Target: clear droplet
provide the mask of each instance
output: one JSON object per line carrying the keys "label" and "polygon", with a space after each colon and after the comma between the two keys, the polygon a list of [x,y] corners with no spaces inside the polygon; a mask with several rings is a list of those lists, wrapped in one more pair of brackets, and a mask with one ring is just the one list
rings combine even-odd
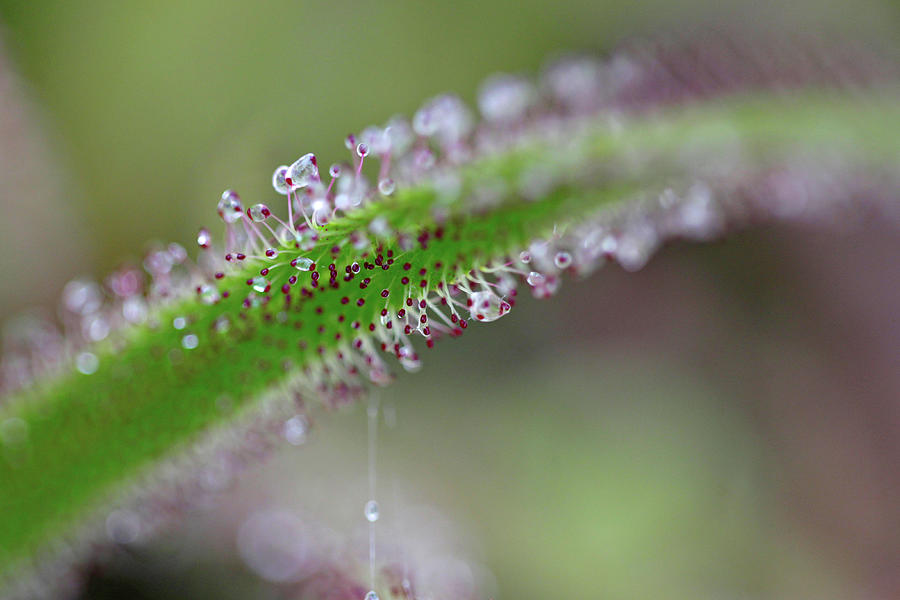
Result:
{"label": "clear droplet", "polygon": [[462,100],[456,96],[447,94],[439,96],[432,99],[416,112],[413,118],[413,129],[419,135],[427,137],[435,137],[441,145],[448,146],[456,144],[469,134],[473,123],[472,116],[468,108]]}
{"label": "clear droplet", "polygon": [[527,251],[523,251],[519,253],[519,258],[521,262],[527,264],[531,262],[532,258],[531,254]]}
{"label": "clear droplet", "polygon": [[378,189],[381,194],[387,196],[391,195],[395,189],[395,183],[393,179],[389,178],[384,178],[379,181],[378,185]]}
{"label": "clear droplet", "polygon": [[535,95],[532,84],[525,78],[512,75],[500,74],[488,78],[481,86],[478,97],[479,110],[487,121],[500,124],[515,122],[523,117],[531,105]]}
{"label": "clear droplet", "polygon": [[362,142],[357,145],[356,150],[357,155],[362,158],[369,154],[369,148],[368,144]]}
{"label": "clear droplet", "polygon": [[270,288],[270,284],[266,278],[261,276],[257,276],[252,279],[251,287],[255,291],[259,293],[263,293],[267,292]]}
{"label": "clear droplet", "polygon": [[300,271],[309,271],[314,263],[312,260],[306,257],[299,257],[292,260],[290,264]]}
{"label": "clear droplet", "polygon": [[553,97],[560,103],[566,107],[578,110],[588,109],[596,105],[603,97],[603,76],[600,64],[593,58],[582,56],[573,56],[561,59],[550,66],[544,74],[543,81]]}
{"label": "clear droplet", "polygon": [[288,174],[289,182],[290,186],[294,189],[305,188],[317,180],[318,176],[318,169],[315,154],[309,153],[301,157],[290,166]]}
{"label": "clear droplet", "polygon": [[572,257],[570,253],[565,251],[560,251],[555,255],[554,259],[554,263],[558,269],[564,269],[570,266],[572,262]]}
{"label": "clear droplet", "polygon": [[510,310],[510,305],[492,292],[487,290],[483,290],[470,294],[468,302],[468,307],[472,318],[484,322],[490,322],[498,319]]}
{"label": "clear droplet", "polygon": [[329,169],[329,173],[331,177],[336,179],[340,177],[342,169],[340,164],[335,163],[331,165]]}
{"label": "clear droplet", "polygon": [[198,231],[197,242],[199,247],[204,248],[208,248],[211,243],[211,236],[209,230],[205,228],[203,228]]}
{"label": "clear droplet", "polygon": [[308,422],[305,416],[301,415],[297,415],[285,421],[283,428],[283,434],[287,442],[295,446],[302,445],[307,440]]}
{"label": "clear droplet", "polygon": [[272,183],[273,187],[278,194],[287,195],[290,189],[286,182],[286,177],[288,176],[289,168],[288,166],[283,165],[276,168],[273,174]]}
{"label": "clear droplet", "polygon": [[267,217],[271,214],[268,208],[265,204],[256,204],[251,206],[249,210],[249,215],[254,222],[261,222],[265,221]]}
{"label": "clear droplet", "polygon": [[379,518],[379,508],[378,503],[374,500],[370,500],[365,504],[364,511],[365,517],[368,521],[372,523],[376,522]]}
{"label": "clear droplet", "polygon": [[186,334],[182,339],[181,343],[184,348],[189,350],[197,348],[199,344],[199,337],[195,334]]}
{"label": "clear droplet", "polygon": [[187,325],[187,318],[180,316],[174,318],[172,324],[174,329],[179,330],[184,329]]}
{"label": "clear droplet", "polygon": [[99,360],[97,356],[90,352],[82,352],[77,355],[75,363],[76,364],[76,368],[81,374],[90,375],[96,372],[99,366]]}
{"label": "clear droplet", "polygon": [[238,194],[232,190],[228,189],[223,192],[217,208],[219,216],[227,223],[234,223],[242,217],[243,213],[243,209],[241,200]]}
{"label": "clear droplet", "polygon": [[208,284],[200,284],[198,291],[198,295],[202,303],[209,305],[213,304],[220,299],[220,294],[215,286]]}
{"label": "clear droplet", "polygon": [[539,286],[544,284],[545,280],[544,275],[538,272],[532,271],[527,276],[526,280],[529,285],[533,287]]}

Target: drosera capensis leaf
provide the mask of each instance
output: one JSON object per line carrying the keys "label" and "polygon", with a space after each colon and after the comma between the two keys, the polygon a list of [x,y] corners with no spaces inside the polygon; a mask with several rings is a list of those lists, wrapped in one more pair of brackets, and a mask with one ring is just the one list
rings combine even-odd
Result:
{"label": "drosera capensis leaf", "polygon": [[[460,336],[474,321],[492,321],[514,311],[518,289],[543,298],[556,292],[563,274],[585,275],[608,260],[638,270],[660,244],[672,238],[710,239],[735,223],[788,215],[803,218],[838,209],[861,189],[895,193],[900,141],[900,105],[896,88],[883,86],[845,90],[817,85],[779,94],[751,89],[650,110],[641,102],[633,112],[609,95],[591,95],[612,66],[576,60],[545,75],[545,89],[537,90],[518,78],[492,79],[479,103],[487,120],[478,125],[454,96],[432,99],[408,124],[395,118],[387,129],[372,128],[347,141],[354,163],[334,166],[327,186],[312,154],[274,172],[274,189],[288,198],[287,217],[263,205],[245,205],[236,192],[226,191],[218,207],[227,229],[223,248],[206,229],[198,235],[200,257],[194,264],[178,245],[153,251],[145,263],[155,279],[146,292],[113,279],[110,303],[94,306],[98,288],[79,284],[68,291],[82,338],[68,344],[43,372],[31,364],[0,407],[0,572],[10,580],[64,537],[91,537],[83,526],[166,464],[238,423],[252,422],[264,402],[320,401],[330,407],[353,401],[370,385],[386,385],[392,376],[391,355],[405,370],[417,370],[421,354],[439,338]],[[124,326],[92,338],[92,325],[121,321]],[[640,88],[632,71],[621,90],[622,98]],[[378,156],[381,168],[373,185],[365,176]],[[144,310],[130,320],[127,307],[136,299]],[[598,82],[584,77],[584,69],[597,69]]]}

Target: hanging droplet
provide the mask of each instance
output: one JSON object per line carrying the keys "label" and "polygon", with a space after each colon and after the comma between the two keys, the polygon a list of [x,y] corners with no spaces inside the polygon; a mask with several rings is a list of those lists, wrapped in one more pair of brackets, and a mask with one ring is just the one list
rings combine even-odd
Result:
{"label": "hanging droplet", "polygon": [[488,78],[481,86],[478,97],[478,106],[485,119],[490,122],[500,124],[506,124],[514,122],[524,117],[532,103],[535,95],[532,84],[525,78],[511,75],[501,74]]}
{"label": "hanging droplet", "polygon": [[543,75],[543,82],[557,102],[569,108],[577,110],[584,110],[593,107],[603,99],[603,76],[601,65],[593,58],[581,56],[574,56],[561,59],[550,66]]}
{"label": "hanging droplet", "polygon": [[254,222],[263,222],[272,214],[268,208],[265,204],[256,204],[248,209],[248,214]]}
{"label": "hanging droplet", "polygon": [[219,216],[227,223],[234,223],[242,217],[243,213],[242,203],[238,194],[232,190],[228,189],[223,192],[217,208]]}
{"label": "hanging droplet", "polygon": [[273,174],[272,183],[273,187],[278,194],[287,195],[290,189],[286,181],[289,171],[289,167],[284,165],[283,165],[276,168]]}
{"label": "hanging droplet", "polygon": [[453,95],[442,95],[432,99],[416,112],[413,118],[413,129],[419,135],[427,137],[434,137],[444,146],[454,145],[468,135],[472,127],[472,117],[468,108],[461,99]]}
{"label": "hanging droplet", "polygon": [[198,246],[205,249],[209,247],[211,243],[211,236],[209,230],[205,228],[201,228],[198,233],[197,240]]}
{"label": "hanging droplet", "polygon": [[202,303],[209,305],[216,303],[220,298],[220,294],[215,286],[208,284],[201,284],[198,288],[198,295]]}
{"label": "hanging droplet", "polygon": [[378,503],[374,500],[369,500],[365,505],[364,510],[365,518],[371,523],[376,522],[379,518],[379,507]]}
{"label": "hanging droplet", "polygon": [[554,259],[554,263],[557,268],[561,269],[565,269],[571,265],[572,261],[572,257],[570,253],[565,251],[560,251],[555,255]]}
{"label": "hanging droplet", "polygon": [[266,278],[261,276],[256,276],[251,281],[251,286],[253,290],[259,293],[264,293],[270,290],[270,284]]}
{"label": "hanging droplet", "polygon": [[483,290],[470,294],[468,302],[468,307],[472,318],[484,322],[490,322],[498,319],[510,310],[510,304],[500,298],[492,292],[487,290]]}
{"label": "hanging droplet", "polygon": [[314,263],[312,260],[306,257],[297,257],[299,258],[292,259],[290,264],[298,270],[303,271],[309,271],[313,267]]}
{"label": "hanging droplet", "polygon": [[76,368],[81,374],[90,375],[96,372],[99,367],[99,359],[95,354],[88,352],[81,352],[76,357]]}
{"label": "hanging droplet", "polygon": [[538,272],[532,271],[527,276],[526,281],[530,286],[535,287],[545,284],[545,276]]}
{"label": "hanging droplet", "polygon": [[389,120],[384,130],[385,137],[387,138],[390,152],[396,156],[406,152],[412,143],[413,139],[413,131],[408,121],[404,117],[396,116]]}
{"label": "hanging droplet", "polygon": [[378,189],[381,194],[385,196],[389,196],[394,192],[395,188],[395,183],[393,179],[389,178],[384,178],[379,181],[378,185]]}
{"label": "hanging droplet", "polygon": [[309,153],[301,157],[290,166],[288,174],[287,183],[294,189],[298,189],[307,187],[318,179],[318,171],[316,158],[314,154]]}
{"label": "hanging droplet", "polygon": [[297,415],[285,421],[283,428],[283,434],[287,442],[295,446],[302,445],[307,440],[308,422],[304,415]]}

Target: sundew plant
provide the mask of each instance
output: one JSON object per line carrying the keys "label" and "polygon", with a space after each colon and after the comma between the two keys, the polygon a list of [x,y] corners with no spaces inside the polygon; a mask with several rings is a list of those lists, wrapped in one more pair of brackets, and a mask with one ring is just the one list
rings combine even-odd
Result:
{"label": "sundew plant", "polygon": [[[136,526],[148,532],[170,524],[184,507],[219,490],[197,470],[215,455],[236,471],[286,438],[291,444],[307,434],[307,411],[356,403],[403,371],[416,372],[431,348],[498,319],[514,319],[521,295],[550,299],[567,279],[586,277],[605,264],[639,271],[661,245],[673,239],[705,242],[744,226],[774,221],[831,222],[854,210],[889,216],[896,201],[900,130],[895,64],[857,46],[805,41],[801,43],[698,45],[682,41],[638,44],[604,58],[576,55],[554,61],[536,78],[501,73],[483,81],[475,110],[451,93],[433,97],[409,118],[400,115],[345,137],[346,161],[320,165],[313,148],[301,148],[273,170],[271,198],[247,198],[228,188],[217,202],[217,225],[199,230],[196,251],[174,243],[151,250],[139,267],[119,269],[101,283],[79,279],[65,285],[58,324],[31,322],[5,336],[0,413],[0,583],[10,595],[52,594],[78,580],[77,565],[103,544],[129,542]],[[329,598],[431,598],[412,572],[402,575],[377,561],[373,550],[367,572],[348,569],[311,583],[307,593]],[[374,490],[361,513],[373,527],[379,516]]]}

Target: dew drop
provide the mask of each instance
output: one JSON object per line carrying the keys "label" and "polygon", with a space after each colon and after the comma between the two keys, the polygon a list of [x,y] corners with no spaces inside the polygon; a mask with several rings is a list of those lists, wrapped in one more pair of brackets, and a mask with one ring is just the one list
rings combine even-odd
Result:
{"label": "dew drop", "polygon": [[545,276],[538,272],[532,271],[527,276],[526,280],[529,285],[533,287],[539,286],[545,284]]}
{"label": "dew drop", "polygon": [[500,74],[488,78],[481,86],[478,97],[478,105],[482,114],[487,121],[495,123],[510,123],[522,118],[530,106],[535,95],[532,85],[527,79],[512,75]]}
{"label": "dew drop", "polygon": [[264,204],[256,204],[251,206],[248,212],[249,216],[255,222],[264,222],[271,213],[268,207]]}
{"label": "dew drop", "polygon": [[290,189],[286,181],[286,177],[288,176],[289,168],[288,166],[283,165],[276,168],[273,174],[272,183],[273,187],[278,194],[287,195]]}
{"label": "dew drop", "polygon": [[189,350],[197,348],[199,344],[199,337],[195,334],[187,334],[182,338],[181,343],[184,348]]}
{"label": "dew drop", "polygon": [[290,264],[298,270],[301,271],[309,271],[315,263],[312,260],[306,257],[297,257],[299,258],[292,259]]}
{"label": "dew drop", "polygon": [[472,127],[472,117],[468,108],[461,99],[453,95],[442,95],[432,99],[416,112],[413,118],[413,129],[419,135],[427,137],[434,137],[444,146],[454,145],[468,135]]}
{"label": "dew drop", "polygon": [[81,352],[76,357],[76,368],[81,374],[90,375],[96,372],[99,366],[99,360],[96,355],[90,352]]}
{"label": "dew drop", "polygon": [[288,176],[290,180],[290,184],[293,189],[306,188],[318,178],[318,171],[316,158],[314,154],[308,153],[297,160],[290,166]]}
{"label": "dew drop", "polygon": [[519,258],[522,263],[526,264],[530,263],[532,259],[532,255],[527,251],[523,251],[519,253]]}
{"label": "dew drop", "polygon": [[558,269],[564,269],[570,266],[572,262],[572,257],[570,253],[565,251],[560,251],[555,255],[554,259],[554,263]]}
{"label": "dew drop", "polygon": [[384,178],[379,181],[378,185],[378,189],[381,194],[385,196],[388,196],[394,193],[395,187],[395,183],[393,179],[389,178]]}
{"label": "dew drop", "polygon": [[220,295],[216,287],[209,284],[201,284],[198,289],[198,295],[202,303],[209,305],[213,304],[220,299]]}
{"label": "dew drop", "polygon": [[172,324],[174,329],[181,330],[185,328],[187,324],[187,318],[179,316],[174,318]]}
{"label": "dew drop", "polygon": [[259,293],[263,293],[267,292],[270,288],[270,284],[267,279],[261,276],[258,276],[253,278],[251,282],[251,286],[253,290]]}
{"label": "dew drop", "polygon": [[228,189],[223,192],[217,208],[219,216],[227,223],[234,223],[242,217],[243,213],[243,209],[241,200],[238,194],[232,190]]}
{"label": "dew drop", "polygon": [[379,518],[379,508],[378,503],[374,500],[369,500],[365,505],[364,510],[365,518],[371,523],[376,522]]}
{"label": "dew drop", "polygon": [[297,415],[285,421],[283,428],[283,435],[287,442],[295,446],[302,445],[307,440],[308,422],[305,416],[301,415]]}
{"label": "dew drop", "polygon": [[198,231],[197,242],[199,247],[204,248],[209,248],[211,241],[211,237],[210,233],[207,228],[203,228]]}
{"label": "dew drop", "polygon": [[504,301],[491,291],[483,290],[470,294],[469,299],[469,310],[472,318],[482,322],[490,322],[498,319],[510,310],[510,304]]}

